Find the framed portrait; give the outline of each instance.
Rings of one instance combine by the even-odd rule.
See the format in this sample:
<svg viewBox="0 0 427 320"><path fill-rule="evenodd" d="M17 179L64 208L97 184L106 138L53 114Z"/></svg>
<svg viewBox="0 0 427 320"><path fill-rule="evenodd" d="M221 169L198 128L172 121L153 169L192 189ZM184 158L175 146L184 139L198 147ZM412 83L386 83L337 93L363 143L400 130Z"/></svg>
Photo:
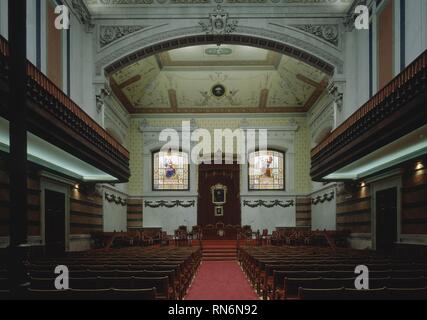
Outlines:
<svg viewBox="0 0 427 320"><path fill-rule="evenodd" d="M216 206L215 209L215 215L216 217L220 217L224 216L224 208L221 206Z"/></svg>
<svg viewBox="0 0 427 320"><path fill-rule="evenodd" d="M218 206L219 205L223 205L226 203L227 187L221 184L217 184L211 187L212 199L212 203Z"/></svg>

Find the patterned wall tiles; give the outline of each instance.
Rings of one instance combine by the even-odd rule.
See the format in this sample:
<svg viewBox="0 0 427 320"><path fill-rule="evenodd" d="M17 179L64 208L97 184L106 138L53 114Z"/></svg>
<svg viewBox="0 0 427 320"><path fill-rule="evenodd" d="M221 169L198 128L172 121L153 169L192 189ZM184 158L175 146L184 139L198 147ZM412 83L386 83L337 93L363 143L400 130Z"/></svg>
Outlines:
<svg viewBox="0 0 427 320"><path fill-rule="evenodd" d="M311 182L309 174L310 164L310 140L306 117L299 117L281 116L278 118L267 118L263 117L255 118L247 118L243 117L223 118L205 118L207 117L194 118L197 127L206 129L213 135L214 129L223 129L228 128L234 130L240 127L241 123L244 118L249 126L264 127L278 127L296 123L298 127L295 138L295 167L293 171L295 175L295 192L302 193L308 193L311 189ZM139 128L142 118L134 117L130 121L129 147L131 154L130 159L131 177L129 183L129 194L135 196L140 196L143 192L143 179L148 178L143 176L143 139ZM149 126L165 128L177 127L181 127L183 120L189 121L190 119L182 119L171 116L167 118L163 117L146 119Z"/></svg>

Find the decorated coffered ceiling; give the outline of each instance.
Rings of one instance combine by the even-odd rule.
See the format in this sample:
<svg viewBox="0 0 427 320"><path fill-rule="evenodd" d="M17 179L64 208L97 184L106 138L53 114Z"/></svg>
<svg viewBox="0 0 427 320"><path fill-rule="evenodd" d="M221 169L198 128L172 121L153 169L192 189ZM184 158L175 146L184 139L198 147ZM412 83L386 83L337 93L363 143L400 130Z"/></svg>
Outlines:
<svg viewBox="0 0 427 320"><path fill-rule="evenodd" d="M113 91L131 113L247 113L306 112L315 102L324 90L329 79L323 72L296 59L267 50L251 47L232 45L204 45L172 50L138 61L110 75L110 84Z"/></svg>

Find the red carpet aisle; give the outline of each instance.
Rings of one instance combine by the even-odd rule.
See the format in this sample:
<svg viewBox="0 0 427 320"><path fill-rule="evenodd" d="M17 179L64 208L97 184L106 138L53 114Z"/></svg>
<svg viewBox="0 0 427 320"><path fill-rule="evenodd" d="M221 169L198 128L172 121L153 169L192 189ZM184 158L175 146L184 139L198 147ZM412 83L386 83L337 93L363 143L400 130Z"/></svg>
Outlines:
<svg viewBox="0 0 427 320"><path fill-rule="evenodd" d="M258 300L257 296L250 285L236 261L203 261L203 262L185 300Z"/></svg>

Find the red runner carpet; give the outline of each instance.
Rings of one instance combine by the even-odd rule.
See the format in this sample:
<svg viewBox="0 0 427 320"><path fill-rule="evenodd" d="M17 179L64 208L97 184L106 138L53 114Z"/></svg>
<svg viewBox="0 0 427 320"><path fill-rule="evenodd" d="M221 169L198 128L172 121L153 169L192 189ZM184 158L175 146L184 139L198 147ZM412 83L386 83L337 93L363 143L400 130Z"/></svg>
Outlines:
<svg viewBox="0 0 427 320"><path fill-rule="evenodd" d="M236 261L203 261L185 300L257 300L259 299L246 278Z"/></svg>

